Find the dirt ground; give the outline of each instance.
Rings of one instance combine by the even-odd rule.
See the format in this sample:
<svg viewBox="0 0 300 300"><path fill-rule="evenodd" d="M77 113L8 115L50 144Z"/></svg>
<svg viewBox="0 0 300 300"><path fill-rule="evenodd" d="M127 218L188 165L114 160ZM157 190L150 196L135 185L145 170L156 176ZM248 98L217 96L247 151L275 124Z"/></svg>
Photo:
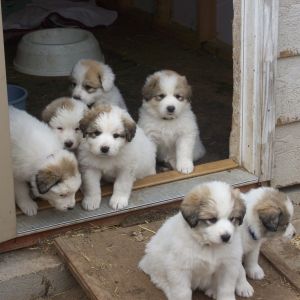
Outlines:
<svg viewBox="0 0 300 300"><path fill-rule="evenodd" d="M200 161L205 162L228 158L229 138L231 126L232 102L232 63L223 61L209 54L198 48L193 48L165 35L153 30L150 26L139 25L127 18L121 17L113 25L107 28L99 28L92 31L102 47L107 63L112 66L117 78L116 82L122 93L128 105L129 111L137 121L138 115L138 109L141 104L141 89L147 76L160 69L172 69L186 75L193 88L193 109L197 116L202 138L207 150L207 155ZM39 117L42 110L49 102L58 97L69 95L69 82L68 77L39 77L22 74L15 71L13 67L13 61L16 51L18 39L14 38L6 41L5 46L7 74L7 79L9 83L19 84L27 89L29 93L28 106L28 111Z"/></svg>
<svg viewBox="0 0 300 300"><path fill-rule="evenodd" d="M77 273L87 275L90 282L96 282L96 289L100 288L108 292L112 297L112 299L132 300L136 299L141 300L162 300L166 298L160 290L159 290L150 282L149 277L142 272L136 267L144 252L145 245L161 225L161 221L129 227L127 228L116 227L95 229L92 233L86 234L79 233L79 234L63 238L64 243L66 242L72 251L71 255L76 263L75 268ZM300 299L300 295L296 292L283 276L278 273L266 259L261 258L260 262L266 274L265 280L257 281L250 281L255 290L255 295L253 299L262 300L293 300ZM193 296L193 300L208 300L208 297L204 296L202 292L195 292ZM53 300L62 300L66 298L53 298Z"/></svg>

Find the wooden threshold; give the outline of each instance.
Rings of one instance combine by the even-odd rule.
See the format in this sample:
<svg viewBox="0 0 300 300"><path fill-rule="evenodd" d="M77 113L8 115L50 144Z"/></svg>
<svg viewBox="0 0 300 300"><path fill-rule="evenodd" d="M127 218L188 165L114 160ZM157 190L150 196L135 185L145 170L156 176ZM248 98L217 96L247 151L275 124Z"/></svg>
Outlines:
<svg viewBox="0 0 300 300"><path fill-rule="evenodd" d="M227 159L219 161L196 165L194 171L189 174L183 174L173 170L159 173L154 175L148 176L142 179L138 180L134 183L133 190L138 190L144 188L172 182L205 175L222 171L233 169L238 167L237 163L231 159ZM113 184L110 184L102 186L102 197L109 196L112 194L113 188ZM38 200L39 210L51 208L50 204L44 200ZM79 191L76 196L76 202L80 202L83 197L82 193ZM17 215L21 215L22 213L18 207L17 210Z"/></svg>
<svg viewBox="0 0 300 300"><path fill-rule="evenodd" d="M170 203L161 204L156 207L145 208L134 211L126 212L118 215L108 216L108 217L76 224L54 229L36 233L30 235L17 237L8 241L0 243L0 253L6 252L19 249L26 248L42 244L46 241L50 241L59 236L75 230L88 230L96 228L94 227L107 226L125 226L123 227L131 226L143 223L147 220L157 220L155 216L163 212L166 216L176 209L178 209L182 199L179 198ZM239 187L242 192L245 192L252 188L258 187L256 182Z"/></svg>

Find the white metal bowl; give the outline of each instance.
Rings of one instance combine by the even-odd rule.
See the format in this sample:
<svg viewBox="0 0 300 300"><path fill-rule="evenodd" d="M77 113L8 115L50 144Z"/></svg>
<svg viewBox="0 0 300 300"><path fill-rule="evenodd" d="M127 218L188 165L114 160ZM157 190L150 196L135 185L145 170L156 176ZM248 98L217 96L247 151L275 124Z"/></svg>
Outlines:
<svg viewBox="0 0 300 300"><path fill-rule="evenodd" d="M104 61L104 57L102 53L98 42L93 35L93 34L85 30L70 28L56 28L50 29L40 30L26 34L19 43L16 56L14 60L14 65L17 70L23 73L40 76L65 76L69 75L75 63L80 59L94 59L100 61Z"/></svg>

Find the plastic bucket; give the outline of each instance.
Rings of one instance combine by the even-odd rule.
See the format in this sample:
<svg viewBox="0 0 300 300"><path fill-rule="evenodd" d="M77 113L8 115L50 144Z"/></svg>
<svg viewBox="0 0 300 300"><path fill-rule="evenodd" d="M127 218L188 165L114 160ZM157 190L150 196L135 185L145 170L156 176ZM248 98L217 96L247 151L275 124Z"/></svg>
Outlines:
<svg viewBox="0 0 300 300"><path fill-rule="evenodd" d="M17 108L22 110L26 110L26 101L28 94L27 90L20 86L11 84L8 84L7 86L8 100L9 105L12 105Z"/></svg>

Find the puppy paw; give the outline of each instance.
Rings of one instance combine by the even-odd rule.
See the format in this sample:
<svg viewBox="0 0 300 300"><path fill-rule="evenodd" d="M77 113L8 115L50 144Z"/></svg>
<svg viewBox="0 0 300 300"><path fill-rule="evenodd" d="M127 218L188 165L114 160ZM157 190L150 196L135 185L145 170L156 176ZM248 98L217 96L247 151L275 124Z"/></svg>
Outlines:
<svg viewBox="0 0 300 300"><path fill-rule="evenodd" d="M194 168L194 165L192 161L187 159L183 159L185 160L179 160L176 165L176 167L177 171L185 174L188 174L192 172Z"/></svg>
<svg viewBox="0 0 300 300"><path fill-rule="evenodd" d="M112 195L112 196L109 203L112 208L116 210L119 209L121 209L127 206L128 204L128 197L124 196L118 196Z"/></svg>
<svg viewBox="0 0 300 300"><path fill-rule="evenodd" d="M252 279L259 280L263 279L265 275L263 270L258 264L246 269L247 276Z"/></svg>
<svg viewBox="0 0 300 300"><path fill-rule="evenodd" d="M207 295L207 296L212 298L215 299L217 298L216 291L212 289L209 289L205 291L205 295Z"/></svg>
<svg viewBox="0 0 300 300"><path fill-rule="evenodd" d="M18 203L18 207L20 208L23 213L29 216L33 216L37 214L38 206L36 202L32 201L28 201L24 202Z"/></svg>
<svg viewBox="0 0 300 300"><path fill-rule="evenodd" d="M247 280L243 280L245 281L237 285L236 289L236 293L238 296L245 297L252 297L254 293L254 289L253 288L249 283Z"/></svg>
<svg viewBox="0 0 300 300"><path fill-rule="evenodd" d="M84 210L91 211L99 208L100 207L101 199L100 197L84 197L81 204Z"/></svg>

